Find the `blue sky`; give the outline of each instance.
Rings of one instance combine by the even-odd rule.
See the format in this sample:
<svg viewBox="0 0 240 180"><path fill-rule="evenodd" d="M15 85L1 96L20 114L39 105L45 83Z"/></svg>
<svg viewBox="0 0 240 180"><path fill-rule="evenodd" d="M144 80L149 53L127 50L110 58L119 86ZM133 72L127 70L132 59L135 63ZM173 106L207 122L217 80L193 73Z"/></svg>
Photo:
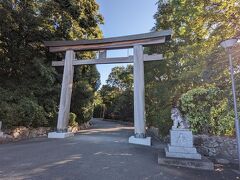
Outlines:
<svg viewBox="0 0 240 180"><path fill-rule="evenodd" d="M103 30L104 37L112 37L136 34L149 32L154 25L155 21L154 22L153 16L157 10L157 6L156 4L157 0L96 0L100 7L100 12L104 18L105 24L101 26L102 32ZM97 65L97 68L101 75L101 81L102 85L105 84L106 79L107 79L110 72L113 67L127 64L116 64L118 65L111 64L108 65ZM107 53L107 57L112 57L127 56L132 54L132 50L121 50L117 51L111 51Z"/></svg>

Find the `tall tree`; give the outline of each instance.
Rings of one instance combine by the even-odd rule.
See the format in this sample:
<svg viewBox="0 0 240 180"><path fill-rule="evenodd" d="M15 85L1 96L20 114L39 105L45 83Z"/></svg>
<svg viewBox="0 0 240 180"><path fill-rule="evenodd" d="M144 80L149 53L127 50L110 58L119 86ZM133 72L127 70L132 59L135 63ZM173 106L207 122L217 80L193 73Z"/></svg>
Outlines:
<svg viewBox="0 0 240 180"><path fill-rule="evenodd" d="M114 67L109 75L107 80L107 84L102 87L100 91L101 96L106 109L105 113L105 117L108 118L119 119L128 121L132 121L133 119L133 67L132 65L128 65L127 67L122 66L120 67Z"/></svg>
<svg viewBox="0 0 240 180"><path fill-rule="evenodd" d="M209 58L214 51L218 48L220 41L227 38L237 36L240 31L240 24L238 20L240 16L240 6L237 0L222 1L220 0L196 0L171 0L167 1L161 0L158 3L158 10L154 17L156 21L153 31L165 29L172 29L173 31L172 41L165 46L156 47L145 50L149 53L162 52L165 56L165 60L162 62L153 62L145 65L146 92L147 102L146 106L147 110L147 119L148 123L161 127L165 124L171 125L170 116L170 110L172 106L176 106L179 98L181 94L194 87L207 84L205 80L204 82L203 74L207 74L205 70L209 64ZM163 134L168 132L167 128L162 128L161 130Z"/></svg>
<svg viewBox="0 0 240 180"><path fill-rule="evenodd" d="M0 120L2 120L4 125L9 127L19 125L31 126L50 125L56 120L56 115L58 110L58 106L62 69L55 71L50 64L51 60L56 59L62 59L64 55L60 54L54 55L47 52L42 43L45 40L70 40L86 38L91 39L101 37L101 32L98 25L104 21L98 10L99 7L94 0L65 0L61 1L55 0L0 0L0 95ZM81 88L88 86L92 88L89 96L93 96L94 92L99 84L99 75L96 70L96 66L87 67L78 67L75 72L76 76L75 83L79 84L78 77L86 74L84 80L86 81ZM95 55L88 52L79 54L77 56L91 57ZM80 86L76 86L73 91L79 91ZM83 103L79 105L79 109L87 105ZM73 99L73 104L77 102L77 99Z"/></svg>

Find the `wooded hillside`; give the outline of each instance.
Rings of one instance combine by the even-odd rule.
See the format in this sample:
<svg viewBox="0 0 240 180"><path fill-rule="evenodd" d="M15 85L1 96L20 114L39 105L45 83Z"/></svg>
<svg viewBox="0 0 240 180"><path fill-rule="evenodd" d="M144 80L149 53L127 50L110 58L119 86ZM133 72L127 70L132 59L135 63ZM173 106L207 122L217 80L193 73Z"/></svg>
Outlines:
<svg viewBox="0 0 240 180"><path fill-rule="evenodd" d="M103 23L103 18L98 11L99 7L94 0L12 0L1 0L0 3L0 118L5 128L9 128L20 125L29 127L48 126L56 126L60 90L60 86L62 79L62 68L56 69L51 67L51 61L64 58L64 54L51 55L43 45L43 41L52 40L70 40L86 38L86 39L101 38L102 34L99 28L99 24ZM77 115L77 122L87 121L92 115L92 106L94 93L100 84L99 75L95 66L82 66L75 68L75 75L73 91L72 106L71 111ZM89 53L76 54L82 57L91 57L95 54Z"/></svg>

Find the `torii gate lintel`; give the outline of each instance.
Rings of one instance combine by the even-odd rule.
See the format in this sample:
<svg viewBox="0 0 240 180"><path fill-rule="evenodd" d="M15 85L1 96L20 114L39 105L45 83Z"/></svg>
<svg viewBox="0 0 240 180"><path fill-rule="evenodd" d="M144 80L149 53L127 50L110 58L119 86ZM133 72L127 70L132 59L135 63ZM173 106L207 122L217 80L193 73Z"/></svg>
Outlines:
<svg viewBox="0 0 240 180"><path fill-rule="evenodd" d="M128 36L95 40L66 41L51 41L45 42L45 45L50 48L50 52L59 52L66 51L65 60L61 61L53 61L52 64L54 66L64 66L63 78L61 91L60 106L59 110L57 128L57 132L53 132L48 134L48 138L64 138L72 135L72 133L67 132L68 122L70 110L70 106L72 90L73 79L74 65L95 64L126 63L134 63L134 123L135 135L129 138L129 143L145 145L151 146L151 138L146 136L145 111L145 104L144 81L144 61L149 61L160 60L164 59L162 54L145 55L143 51L143 46L147 46L155 44L165 43L166 41L170 39L172 33L171 30L162 31ZM112 49L124 49L127 48L133 48L133 56L126 57L112 58L107 58L106 51ZM82 60L75 60L75 51L87 51L85 50L93 51L97 50L101 51L98 59Z"/></svg>

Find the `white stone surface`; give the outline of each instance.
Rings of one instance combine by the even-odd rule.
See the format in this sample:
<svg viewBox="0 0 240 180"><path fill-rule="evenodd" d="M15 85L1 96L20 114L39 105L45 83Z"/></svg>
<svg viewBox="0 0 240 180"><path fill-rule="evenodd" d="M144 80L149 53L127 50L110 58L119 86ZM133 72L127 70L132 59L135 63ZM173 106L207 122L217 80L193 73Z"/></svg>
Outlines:
<svg viewBox="0 0 240 180"><path fill-rule="evenodd" d="M158 154L158 164L163 165L167 165L179 167L190 168L206 170L214 170L214 165L212 161L211 161L207 158L203 157L200 159L181 158L172 158L165 157L160 151Z"/></svg>
<svg viewBox="0 0 240 180"><path fill-rule="evenodd" d="M74 51L70 50L66 51L64 66L63 78L61 91L60 104L59 112L58 117L57 129L60 130L66 130L68 126L68 122L70 109L71 97L72 93L73 77L74 70L73 63L74 58L75 60L75 55Z"/></svg>
<svg viewBox="0 0 240 180"><path fill-rule="evenodd" d="M178 129L174 130L170 130L170 140L171 146L175 146L188 147L193 147L193 136L191 131L187 129Z"/></svg>
<svg viewBox="0 0 240 180"><path fill-rule="evenodd" d="M144 83L144 60L143 62L144 57L143 53L143 49L142 45L135 45L133 49L134 49L134 124L135 134L144 135L146 130L145 127L145 102Z"/></svg>
<svg viewBox="0 0 240 180"><path fill-rule="evenodd" d="M141 138L135 138L134 136L130 136L132 137L129 137L129 143L134 144L144 145L147 146L151 146L151 137Z"/></svg>
<svg viewBox="0 0 240 180"><path fill-rule="evenodd" d="M61 133L55 132L51 132L49 133L48 134L48 138L61 138L59 139L64 138L70 137L75 135L73 134L75 133L69 132Z"/></svg>
<svg viewBox="0 0 240 180"><path fill-rule="evenodd" d="M168 149L170 152L183 153L197 153L196 148L192 147L185 147L179 146L181 147L177 146L172 146L168 144Z"/></svg>
<svg viewBox="0 0 240 180"><path fill-rule="evenodd" d="M187 153L175 152L169 152L168 148L165 149L166 157L180 158L193 159L201 159L201 155L197 153L189 153L185 152Z"/></svg>
<svg viewBox="0 0 240 180"><path fill-rule="evenodd" d="M4 133L0 131L0 137L3 137Z"/></svg>
<svg viewBox="0 0 240 180"><path fill-rule="evenodd" d="M167 148L165 148L166 157L178 158L195 159L201 159L201 155L198 153L197 152L195 147L193 147L193 136L191 131L187 129L173 129L175 130L170 130L170 143Z"/></svg>

